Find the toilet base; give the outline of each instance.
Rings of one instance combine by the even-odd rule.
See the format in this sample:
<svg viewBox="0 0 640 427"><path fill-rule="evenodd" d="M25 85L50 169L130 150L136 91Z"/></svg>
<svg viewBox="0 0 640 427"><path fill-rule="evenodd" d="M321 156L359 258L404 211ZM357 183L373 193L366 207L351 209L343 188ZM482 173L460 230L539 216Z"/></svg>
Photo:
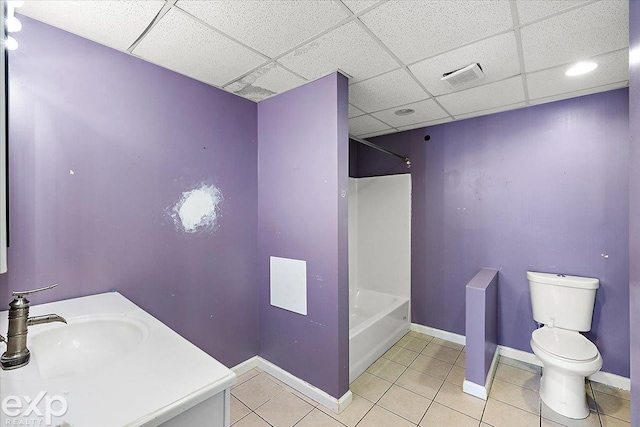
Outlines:
<svg viewBox="0 0 640 427"><path fill-rule="evenodd" d="M565 372L559 372L552 368L544 367L540 387L540 398L548 407L559 414L569 418L578 419L585 419L589 414L589 408L587 402L585 387L585 377L581 376L569 375Z"/></svg>

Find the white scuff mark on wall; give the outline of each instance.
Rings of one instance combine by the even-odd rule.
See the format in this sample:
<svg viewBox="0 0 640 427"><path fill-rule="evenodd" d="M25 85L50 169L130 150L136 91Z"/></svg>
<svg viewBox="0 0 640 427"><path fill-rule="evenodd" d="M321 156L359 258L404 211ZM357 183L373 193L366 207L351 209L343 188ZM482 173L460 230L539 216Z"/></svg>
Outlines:
<svg viewBox="0 0 640 427"><path fill-rule="evenodd" d="M74 171L73 170L69 170L70 175L74 175Z"/></svg>
<svg viewBox="0 0 640 427"><path fill-rule="evenodd" d="M194 233L200 231L209 232L215 230L220 213L220 205L223 199L222 193L216 186L203 184L199 187L182 193L182 197L173 207L170 212L172 218L177 229L188 233Z"/></svg>

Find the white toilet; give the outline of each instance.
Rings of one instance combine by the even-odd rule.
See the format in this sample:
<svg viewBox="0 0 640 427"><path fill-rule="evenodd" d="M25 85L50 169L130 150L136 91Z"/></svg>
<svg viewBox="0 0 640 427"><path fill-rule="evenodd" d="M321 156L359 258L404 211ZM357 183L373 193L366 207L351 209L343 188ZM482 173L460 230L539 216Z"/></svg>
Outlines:
<svg viewBox="0 0 640 427"><path fill-rule="evenodd" d="M586 418L589 414L585 388L585 377L596 373L602 366L602 358L596 346L579 332L590 331L596 291L599 286L598 279L547 273L527 272L530 288L533 316L536 321L545 326L534 331L530 342L533 352L543 363L543 371L540 387L540 397L549 408L566 417L577 419Z"/></svg>

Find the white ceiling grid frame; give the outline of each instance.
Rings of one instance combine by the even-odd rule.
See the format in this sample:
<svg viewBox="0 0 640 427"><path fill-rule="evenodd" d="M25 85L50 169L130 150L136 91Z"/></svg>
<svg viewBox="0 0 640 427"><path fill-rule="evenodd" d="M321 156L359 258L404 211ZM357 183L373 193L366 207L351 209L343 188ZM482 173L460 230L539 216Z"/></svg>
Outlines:
<svg viewBox="0 0 640 427"><path fill-rule="evenodd" d="M518 56L519 70L522 77L522 82L525 99L525 105L528 105L529 101L529 94L527 82L527 76L525 70L524 54L522 44L522 39L519 14L518 16L517 4L515 0L510 0L510 7L514 29L514 34L516 41Z"/></svg>
<svg viewBox="0 0 640 427"><path fill-rule="evenodd" d="M521 29L526 72L531 72L580 60L587 57L591 57L623 48L628 46L628 2L614 1L600 1L595 3L591 3L532 24L525 26Z"/></svg>
<svg viewBox="0 0 640 427"><path fill-rule="evenodd" d="M332 72L339 68L351 76L353 81L360 81L389 71L398 67L396 61L369 36L355 21L351 21L333 30L280 58L278 62L306 78L312 80Z"/></svg>
<svg viewBox="0 0 640 427"><path fill-rule="evenodd" d="M410 103L430 97L422 88L409 74L403 67L374 78L350 85L349 90L350 103L362 110L366 112L372 112Z"/></svg>
<svg viewBox="0 0 640 427"><path fill-rule="evenodd" d="M266 55L273 58L286 52L309 39L333 27L349 16L335 2L325 1L320 2L304 0L290 1L275 0L265 1L237 1L231 0L221 1L189 1L181 0L175 5L215 28Z"/></svg>
<svg viewBox="0 0 640 427"><path fill-rule="evenodd" d="M165 5L165 1L159 0L135 1L70 1L27 1L18 11L24 15L96 42L125 52L133 42L134 43Z"/></svg>
<svg viewBox="0 0 640 427"><path fill-rule="evenodd" d="M629 53L628 49L622 49L620 50L595 57L589 59L599 64L597 68L588 74L572 77L568 77L563 73L573 64L567 64L528 74L528 80L529 92L532 99L547 98L560 95L567 92L575 92L591 88L603 86L615 82L621 82L628 79L628 61Z"/></svg>
<svg viewBox="0 0 640 427"><path fill-rule="evenodd" d="M392 0L361 16L361 20L403 63L408 64L512 28L512 20L508 2L496 0L480 1L462 1L436 0L426 1Z"/></svg>
<svg viewBox="0 0 640 427"><path fill-rule="evenodd" d="M441 81L443 73L462 68L476 62L480 64L486 76L482 79L465 86L467 88L487 84L520 74L520 67L515 33L511 31L438 55L409 66L409 68L431 94L435 96L447 94L455 91Z"/></svg>
<svg viewBox="0 0 640 427"><path fill-rule="evenodd" d="M365 134L369 134L375 132L387 130L392 130L392 127L388 125L369 115L364 115L355 118L349 119L349 130L350 134L357 136Z"/></svg>
<svg viewBox="0 0 640 427"><path fill-rule="evenodd" d="M477 111L490 109L525 101L524 91L521 76L517 76L508 79L469 89L456 92L438 97L438 99L445 107L449 112L455 116L470 113Z"/></svg>
<svg viewBox="0 0 640 427"><path fill-rule="evenodd" d="M371 0L342 0L342 3L348 7L352 13L357 14L372 6L376 5L377 3L381 4L387 1Z"/></svg>
<svg viewBox="0 0 640 427"><path fill-rule="evenodd" d="M393 127L405 126L423 122L427 122L449 117L449 114L445 111L432 99L429 99L418 102L394 107L393 108L377 112L370 114L374 117ZM416 111L412 114L408 115L396 115L395 111L399 109L412 109Z"/></svg>
<svg viewBox="0 0 640 427"><path fill-rule="evenodd" d="M265 62L264 57L240 45L190 17L173 7L146 35L132 52L138 56L167 68L212 85L221 86L226 82L245 73L247 68L254 68Z"/></svg>
<svg viewBox="0 0 640 427"><path fill-rule="evenodd" d="M367 114L356 107L350 104L349 105L349 110L348 117L351 118L360 116L365 114Z"/></svg>
<svg viewBox="0 0 640 427"><path fill-rule="evenodd" d="M572 98L588 95L596 93L618 89L630 86L628 80L624 80L619 82L608 84L601 86L594 87L587 89L570 92L566 92L561 94L543 98L533 99L530 101L530 105L536 105L551 102Z"/></svg>

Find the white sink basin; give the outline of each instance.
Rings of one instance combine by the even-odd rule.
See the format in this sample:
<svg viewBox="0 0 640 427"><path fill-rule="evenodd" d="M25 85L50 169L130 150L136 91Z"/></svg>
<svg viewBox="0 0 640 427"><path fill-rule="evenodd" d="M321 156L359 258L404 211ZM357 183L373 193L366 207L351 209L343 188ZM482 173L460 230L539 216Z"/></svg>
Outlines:
<svg viewBox="0 0 640 427"><path fill-rule="evenodd" d="M68 320L68 324L57 323L42 331L32 328L31 347L32 357L35 357L40 374L43 379L48 379L81 374L101 369L132 354L139 345L147 338L149 333L147 325L138 320L121 316L106 316L87 316Z"/></svg>

